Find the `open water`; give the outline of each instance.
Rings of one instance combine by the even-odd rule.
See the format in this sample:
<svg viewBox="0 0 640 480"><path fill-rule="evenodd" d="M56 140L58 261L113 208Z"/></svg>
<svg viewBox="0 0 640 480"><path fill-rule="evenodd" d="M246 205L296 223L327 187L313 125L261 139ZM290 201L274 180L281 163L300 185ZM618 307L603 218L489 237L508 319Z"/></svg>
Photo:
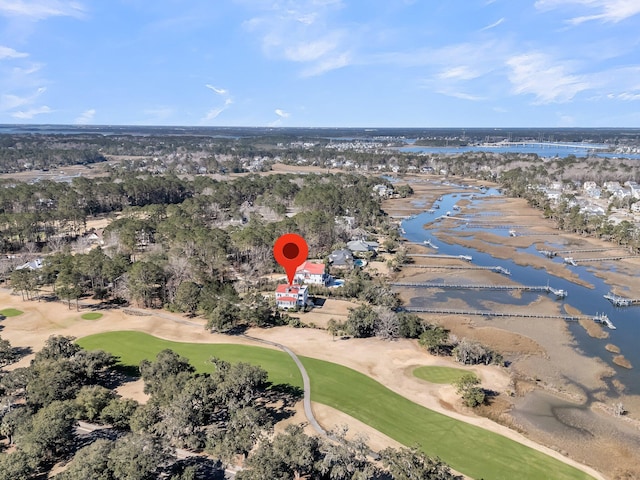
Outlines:
<svg viewBox="0 0 640 480"><path fill-rule="evenodd" d="M420 153L443 154L453 155L471 152L482 152L503 154L507 153L536 154L540 157L548 158L555 157L563 158L572 155L580 157L618 158L633 159L640 159L640 154L622 153L615 153L604 151L601 149L595 149L593 145L587 145L575 144L570 147L549 145L547 146L541 146L538 144L520 144L522 145L499 146L483 146L451 147L424 147L420 146L402 147L397 150L408 153Z"/></svg>

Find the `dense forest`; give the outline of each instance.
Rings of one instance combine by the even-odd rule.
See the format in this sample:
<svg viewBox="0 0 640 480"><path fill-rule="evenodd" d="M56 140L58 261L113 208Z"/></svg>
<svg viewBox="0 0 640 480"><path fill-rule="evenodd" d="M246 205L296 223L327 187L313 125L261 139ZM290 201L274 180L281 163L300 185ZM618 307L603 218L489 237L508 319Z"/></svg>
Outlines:
<svg viewBox="0 0 640 480"><path fill-rule="evenodd" d="M207 316L209 329L229 331L241 323L252 325L274 325L285 321L258 292L275 287L264 283L261 277L277 270L271 251L276 237L294 230L306 238L312 257L324 258L334 249L342 247L355 235L364 236L384 232L396 239L398 234L380 208L380 200L371 187L385 180L353 174L244 176L231 181L219 181L203 176L184 180L174 175L142 175L122 172L108 177L74 178L71 183L41 182L34 184L17 183L0 189L0 227L2 231L2 251L10 257L2 260L2 270L11 281L12 288L28 299L51 294L72 303L89 296L103 301L126 302L145 307L163 307L171 310ZM351 298L371 299L373 303L397 306L397 300L388 286L358 270L348 276L342 295ZM97 216L110 218L108 224L91 244L86 223ZM16 265L39 255L45 257L42 269L13 269Z"/></svg>

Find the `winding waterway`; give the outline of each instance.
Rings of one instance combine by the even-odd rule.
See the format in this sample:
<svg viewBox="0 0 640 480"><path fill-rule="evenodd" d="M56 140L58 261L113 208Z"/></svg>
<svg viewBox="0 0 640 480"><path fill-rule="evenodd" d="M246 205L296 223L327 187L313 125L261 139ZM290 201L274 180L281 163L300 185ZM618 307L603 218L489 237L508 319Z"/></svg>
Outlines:
<svg viewBox="0 0 640 480"><path fill-rule="evenodd" d="M567 299L557 301L577 308L587 315L606 313L618 329L608 330L609 338L605 340L591 338L579 324L570 321L569 328L584 354L598 357L613 368L621 382L627 386L626 394L640 394L640 377L637 370L640 365L640 306L617 308L602 296L610 291L610 287L586 266L569 267L583 280L594 286L594 290L555 276L545 270L527 266L521 266L510 260L498 259L489 254L464 246L449 244L433 239L430 234L438 232L437 222L439 217L450 211L455 214L453 207L461 199L469 199L476 207L485 197L500 195L499 191L492 189L484 191L469 187L469 193L455 193L442 196L438 203L440 208L433 211L427 211L403 221L402 226L406 239L412 242L421 243L429 238L440 248L436 253L451 255L468 255L473 257L472 264L480 266L502 266L510 270L512 280L524 285L544 285L548 283L554 288L567 290L568 294ZM535 298L535 294L523 292L522 298L518 299L502 292L474 292L446 291L449 297L465 298L470 307L479 309L480 301L497 301L506 305L521 305L524 299L530 302ZM612 361L612 355L603 348L608 342L620 347L624 355L637 369L628 369L615 365ZM508 236L508 230L479 229L499 235ZM563 246L554 242L555 238L551 236L548 245L549 249L559 249ZM424 225L436 222L436 228L428 232L424 229ZM563 262L560 257L548 261ZM533 246L521 251L530 253ZM460 229L464 228L461 221Z"/></svg>

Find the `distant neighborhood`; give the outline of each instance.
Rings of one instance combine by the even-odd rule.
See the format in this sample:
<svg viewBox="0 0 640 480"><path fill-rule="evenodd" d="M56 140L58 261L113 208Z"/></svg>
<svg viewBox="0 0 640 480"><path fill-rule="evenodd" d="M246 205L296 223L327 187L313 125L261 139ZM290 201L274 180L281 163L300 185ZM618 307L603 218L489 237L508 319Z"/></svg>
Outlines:
<svg viewBox="0 0 640 480"><path fill-rule="evenodd" d="M593 181L586 181L582 183L575 181L573 182L553 182L543 186L531 187L539 189L546 197L550 201L555 204L565 201L570 209L577 206L582 214L606 217L614 226L625 220L634 223L640 223L640 185L634 181L627 181L622 184L617 181L608 181L600 183Z"/></svg>

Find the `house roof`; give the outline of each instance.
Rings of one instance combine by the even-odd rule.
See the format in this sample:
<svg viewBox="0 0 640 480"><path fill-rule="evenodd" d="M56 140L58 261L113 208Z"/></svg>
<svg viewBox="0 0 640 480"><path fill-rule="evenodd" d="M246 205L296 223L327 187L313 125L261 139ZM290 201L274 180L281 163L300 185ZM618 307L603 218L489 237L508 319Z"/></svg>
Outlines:
<svg viewBox="0 0 640 480"><path fill-rule="evenodd" d="M317 275L321 275L325 273L325 265L320 263L314 263L307 261L301 265L297 268L296 273L307 273Z"/></svg>
<svg viewBox="0 0 640 480"><path fill-rule="evenodd" d="M17 270L26 269L34 270L43 268L43 259L39 258L36 259L19 266L18 265L15 269Z"/></svg>
<svg viewBox="0 0 640 480"><path fill-rule="evenodd" d="M340 249L342 250L337 250L333 252L329 255L329 260L335 265L345 265L353 263L353 256L350 250L346 249Z"/></svg>
<svg viewBox="0 0 640 480"><path fill-rule="evenodd" d="M305 291L304 290L306 287L299 285L279 284L276 289L276 293L288 293L297 295L300 291L301 290Z"/></svg>
<svg viewBox="0 0 640 480"><path fill-rule="evenodd" d="M296 303L298 299L294 297L288 296L282 296L277 299L277 302L285 302Z"/></svg>
<svg viewBox="0 0 640 480"><path fill-rule="evenodd" d="M369 242L361 240L355 240L347 243L347 248L353 251L368 251L373 249L378 248L379 244L376 242Z"/></svg>

